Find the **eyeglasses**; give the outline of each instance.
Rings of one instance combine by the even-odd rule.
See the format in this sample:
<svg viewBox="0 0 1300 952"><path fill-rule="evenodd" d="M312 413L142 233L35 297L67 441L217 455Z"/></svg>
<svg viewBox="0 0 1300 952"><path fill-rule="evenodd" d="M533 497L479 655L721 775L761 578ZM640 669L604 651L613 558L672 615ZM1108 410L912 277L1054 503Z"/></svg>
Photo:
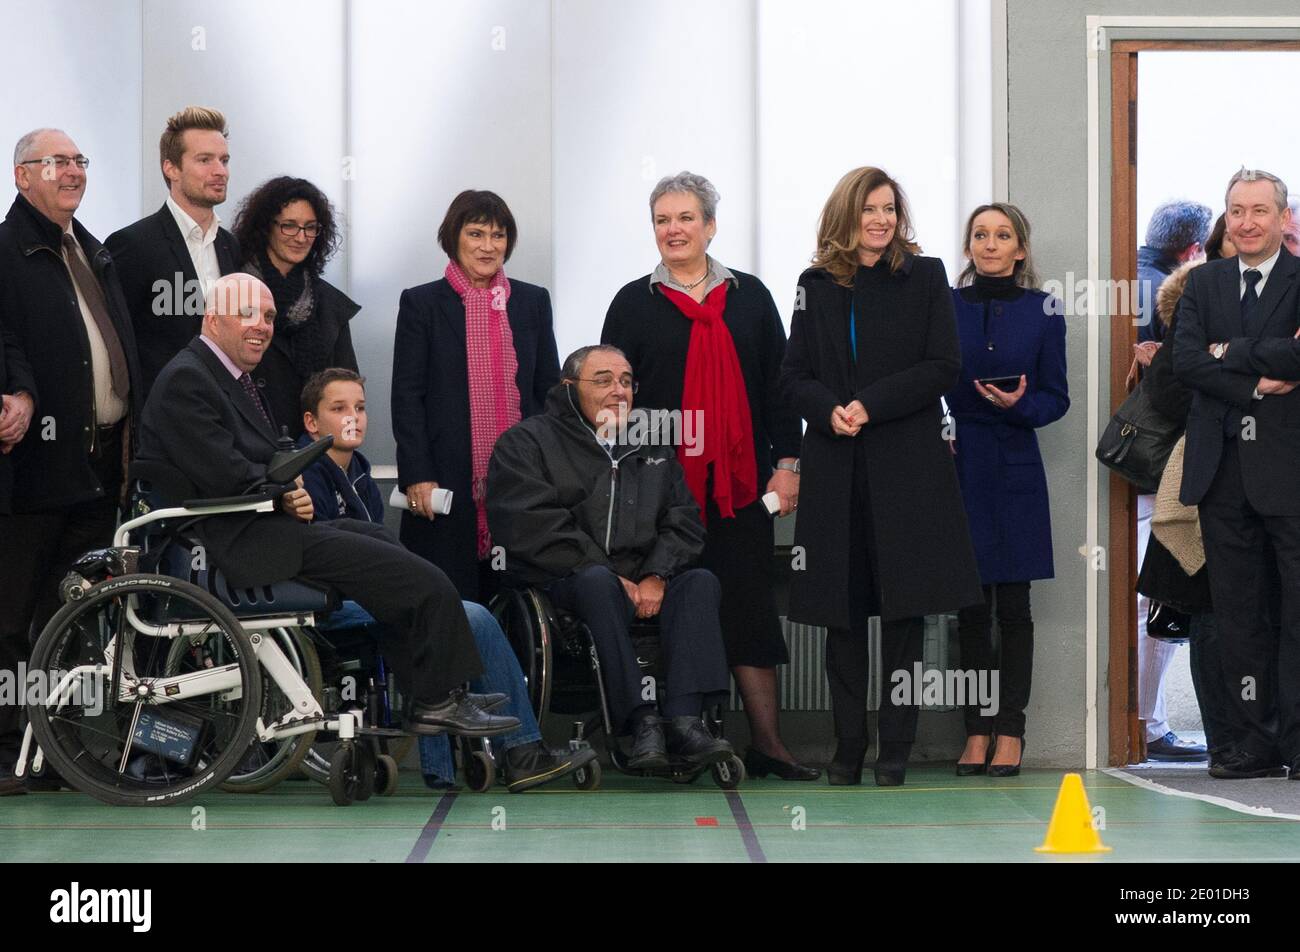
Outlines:
<svg viewBox="0 0 1300 952"><path fill-rule="evenodd" d="M89 166L91 160L87 156L79 154L75 156L51 155L36 159L22 161L18 164L35 164L52 165L59 170L66 169L69 163L75 163L78 168L84 170Z"/></svg>
<svg viewBox="0 0 1300 952"><path fill-rule="evenodd" d="M612 374L604 373L590 378L577 378L578 380L591 383L601 390L612 390L616 384L634 395L639 391L639 382L635 381L631 375L623 375L616 380Z"/></svg>
<svg viewBox="0 0 1300 952"><path fill-rule="evenodd" d="M312 222L305 225L300 225L296 223L276 220L275 222L281 234L286 237L295 237L301 232L305 233L308 237L314 239L321 233L322 229L321 225L317 222Z"/></svg>

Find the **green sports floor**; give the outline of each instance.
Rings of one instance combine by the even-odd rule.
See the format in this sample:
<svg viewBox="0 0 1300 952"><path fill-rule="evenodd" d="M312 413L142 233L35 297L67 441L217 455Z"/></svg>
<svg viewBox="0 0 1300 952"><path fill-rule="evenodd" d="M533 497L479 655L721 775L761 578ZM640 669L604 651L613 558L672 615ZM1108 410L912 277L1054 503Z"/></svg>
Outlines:
<svg viewBox="0 0 1300 952"><path fill-rule="evenodd" d="M804 861L1072 862L1273 861L1300 859L1300 821L1248 814L1200 800L1169 795L1096 770L1082 774L1092 808L1104 810L1101 836L1113 853L1076 857L1044 856L1033 851L1043 840L1063 772L1030 768L1014 779L955 778L950 764L913 765L903 788L878 788L870 783L856 788L751 779L733 794L718 790L705 775L689 786L621 776L607 769L601 790L581 793L563 781L515 796L505 792L437 794L424 788L418 773L404 771L397 795L338 808L315 783L291 782L259 795L212 794L182 806L153 809L110 808L76 792L43 793L0 799L0 859L7 861L269 862L282 861L364 862L547 861L799 862Z"/></svg>

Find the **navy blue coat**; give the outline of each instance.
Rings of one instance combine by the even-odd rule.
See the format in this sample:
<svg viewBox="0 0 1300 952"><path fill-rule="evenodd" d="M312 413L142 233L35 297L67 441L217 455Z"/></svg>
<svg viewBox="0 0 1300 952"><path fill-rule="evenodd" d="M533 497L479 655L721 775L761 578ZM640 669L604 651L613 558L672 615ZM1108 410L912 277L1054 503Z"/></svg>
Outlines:
<svg viewBox="0 0 1300 952"><path fill-rule="evenodd" d="M956 466L982 582L986 585L1049 578L1054 575L1047 480L1035 430L1062 417L1069 408L1063 308L1043 292L1028 289L1017 299L971 303L957 290L952 294L963 361L958 385L945 396L956 423ZM1026 394L1009 410L998 409L975 390L973 379L1023 374L1027 376Z"/></svg>
<svg viewBox="0 0 1300 952"><path fill-rule="evenodd" d="M451 514L430 520L403 513L400 538L408 548L437 565L447 574L465 600L478 599L478 563L476 547L476 514L471 495L472 463L464 303L445 278L402 291L396 329L392 378L391 405L400 487L432 480L455 494ZM550 299L545 288L512 279L507 309L518 366L516 378L523 419L542 411L548 390L559 382L559 366Z"/></svg>

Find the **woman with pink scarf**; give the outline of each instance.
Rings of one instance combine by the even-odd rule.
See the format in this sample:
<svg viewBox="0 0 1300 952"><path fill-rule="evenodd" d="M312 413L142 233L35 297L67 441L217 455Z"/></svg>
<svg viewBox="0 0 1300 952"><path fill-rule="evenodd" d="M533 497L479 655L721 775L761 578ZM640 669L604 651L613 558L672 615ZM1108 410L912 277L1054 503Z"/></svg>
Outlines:
<svg viewBox="0 0 1300 952"><path fill-rule="evenodd" d="M454 198L437 233L438 241L449 260L443 278L402 292L397 320L391 393L392 423L397 446L398 481L411 506L403 515L400 533L403 544L444 570L464 599L486 604L498 588L500 573L491 570L491 542L483 506L488 462L498 436L522 418L541 411L547 391L559 381L559 367L549 294L543 287L507 278L503 267L517 244L517 224L506 203L494 192L466 190ZM435 511L433 495L437 488L453 492L451 512L445 515Z"/></svg>

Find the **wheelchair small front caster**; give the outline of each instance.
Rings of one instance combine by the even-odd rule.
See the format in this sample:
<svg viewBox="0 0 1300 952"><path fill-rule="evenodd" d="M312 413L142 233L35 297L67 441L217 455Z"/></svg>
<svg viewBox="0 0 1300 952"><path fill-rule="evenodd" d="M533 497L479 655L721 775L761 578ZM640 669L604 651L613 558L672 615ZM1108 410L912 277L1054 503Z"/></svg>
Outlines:
<svg viewBox="0 0 1300 952"><path fill-rule="evenodd" d="M735 789L742 783L746 776L743 761L737 756L733 755L727 760L712 765L711 770L715 784L720 788L726 790Z"/></svg>
<svg viewBox="0 0 1300 952"><path fill-rule="evenodd" d="M599 789L602 777L600 763L594 760L573 772L574 784L577 789L587 791Z"/></svg>
<svg viewBox="0 0 1300 952"><path fill-rule="evenodd" d="M331 756L328 786L332 797L337 805L344 806L369 799L375 788L375 761L373 753L363 744L345 741L339 744Z"/></svg>
<svg viewBox="0 0 1300 952"><path fill-rule="evenodd" d="M396 794L399 784L398 762L391 756L387 754L379 754L376 763L375 792L378 796L390 797Z"/></svg>
<svg viewBox="0 0 1300 952"><path fill-rule="evenodd" d="M497 777L497 770L495 762L491 755L481 750L475 750L466 758L464 766L466 783L469 788L477 793L483 793L488 791L495 785Z"/></svg>

